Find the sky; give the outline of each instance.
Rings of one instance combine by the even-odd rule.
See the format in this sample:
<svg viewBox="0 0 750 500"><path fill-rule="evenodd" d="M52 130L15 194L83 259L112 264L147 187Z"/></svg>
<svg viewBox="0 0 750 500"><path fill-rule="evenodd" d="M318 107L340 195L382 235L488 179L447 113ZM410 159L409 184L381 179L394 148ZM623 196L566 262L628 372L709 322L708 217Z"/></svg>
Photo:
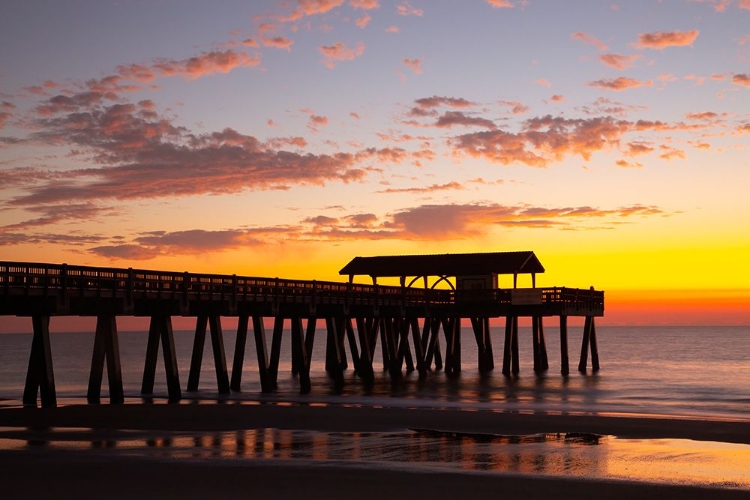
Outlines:
<svg viewBox="0 0 750 500"><path fill-rule="evenodd" d="M537 286L595 287L606 292L605 324L750 324L750 45L750 0L641 0L560 2L556 0L300 0L296 1L74 0L5 0L0 29L0 259L7 260L341 281L338 271L354 256L512 251L533 250L547 270L537 278ZM512 286L512 278L501 278L500 286Z"/></svg>

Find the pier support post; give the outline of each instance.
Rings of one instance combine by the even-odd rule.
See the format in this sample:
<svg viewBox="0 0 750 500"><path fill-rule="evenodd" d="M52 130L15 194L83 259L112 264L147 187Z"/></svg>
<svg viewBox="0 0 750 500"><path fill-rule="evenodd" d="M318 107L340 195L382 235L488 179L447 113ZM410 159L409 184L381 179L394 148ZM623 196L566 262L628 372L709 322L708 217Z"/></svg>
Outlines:
<svg viewBox="0 0 750 500"><path fill-rule="evenodd" d="M199 315L197 320L187 391L197 391L199 383L207 325L210 327L212 348L218 388L220 394L227 394L231 391L227 372L222 330L219 315Z"/></svg>
<svg viewBox="0 0 750 500"><path fill-rule="evenodd" d="M506 322L504 343L503 366L503 374L507 376L519 374L519 359L518 336L518 316L506 316Z"/></svg>
<svg viewBox="0 0 750 500"><path fill-rule="evenodd" d="M461 318L453 318L445 318L442 323L446 342L445 374L453 375L458 374L461 370L461 333L460 328Z"/></svg>
<svg viewBox="0 0 750 500"><path fill-rule="evenodd" d="M161 340L168 390L168 397L170 402L178 402L181 398L181 393L173 333L171 320L171 316L165 315L156 315L151 317L148 336L146 357L141 394L146 395L153 395L155 372L158 355L159 344Z"/></svg>
<svg viewBox="0 0 750 500"><path fill-rule="evenodd" d="M392 383L401 379L401 367L403 359L399 357L399 352L400 326L396 318L383 318L384 325L383 346L387 353L388 364L384 363L388 370Z"/></svg>
<svg viewBox="0 0 750 500"><path fill-rule="evenodd" d="M32 319L33 333L32 343L23 398L23 404L37 406L37 394L40 394L42 407L56 407L56 393L49 335L49 328L50 316L34 315Z"/></svg>
<svg viewBox="0 0 750 500"><path fill-rule="evenodd" d="M256 350L258 362L259 376L261 384L261 390L265 393L271 392L276 388L274 383L272 383L269 373L269 364L266 339L264 322L262 317L258 315L252 315L254 337L256 346Z"/></svg>
<svg viewBox="0 0 750 500"><path fill-rule="evenodd" d="M424 337L420 334L419 321L417 317L410 319L410 324L412 335L412 339L414 346L414 355L416 358L416 368L420 376L424 376L426 373L425 360ZM425 331L428 320L425 318Z"/></svg>
<svg viewBox="0 0 750 500"><path fill-rule="evenodd" d="M512 335L511 362L511 371L513 375L518 375L520 370L519 357L518 328L518 316L513 316Z"/></svg>
<svg viewBox="0 0 750 500"><path fill-rule="evenodd" d="M560 318L560 340L561 362L561 374L565 376L569 374L568 340L567 321L567 316L563 315Z"/></svg>
<svg viewBox="0 0 750 500"><path fill-rule="evenodd" d="M230 390L237 392L241 392L241 382L246 344L249 320L249 316L245 314L239 315L232 370L230 385Z"/></svg>
<svg viewBox="0 0 750 500"><path fill-rule="evenodd" d="M308 318L307 331L306 336L303 327L302 318L296 317L291 319L292 325L292 356L297 357L298 363L298 371L300 383L300 393L308 393L311 389L311 385L309 373L316 322L316 317Z"/></svg>
<svg viewBox="0 0 750 500"><path fill-rule="evenodd" d="M595 325L593 316L586 316L584 328L583 340L581 350L581 356L578 369L580 372L585 373L587 368L588 360L588 352L590 346L592 358L592 371L597 372L599 369L599 361L596 337Z"/></svg>
<svg viewBox="0 0 750 500"><path fill-rule="evenodd" d="M88 403L98 404L100 400L101 388L105 358L107 363L110 403L119 404L124 402L124 397L119 350L119 345L116 324L116 317L112 315L99 315L97 320L87 398Z"/></svg>
<svg viewBox="0 0 750 500"><path fill-rule="evenodd" d="M360 343L360 358L358 374L363 380L367 386L371 386L374 382L373 359L373 352L370 340L373 334L372 329L377 329L377 322L372 320L372 318L365 319L358 316L355 321L356 323L357 332Z"/></svg>
<svg viewBox="0 0 750 500"><path fill-rule="evenodd" d="M358 350L356 341L355 334L352 323L351 318L348 317L344 319L344 325L347 338L349 344L350 352L352 358L352 362L354 369L355 374L359 373L361 368L360 363L360 356Z"/></svg>
<svg viewBox="0 0 750 500"><path fill-rule="evenodd" d="M343 388L343 373L345 366L342 354L343 349L343 345L341 341L340 328L340 318L336 317L326 317L327 341L326 364L326 370L333 379L337 389Z"/></svg>
<svg viewBox="0 0 750 500"><path fill-rule="evenodd" d="M284 324L284 318L280 316L276 316L274 319L274 325L269 363L269 369L268 373L270 381L274 388L277 387L278 371L279 366Z"/></svg>
<svg viewBox="0 0 750 500"><path fill-rule="evenodd" d="M477 345L478 359L478 365L480 374L485 374L494 369L494 363L491 340L489 330L489 318L479 318L471 317L471 322Z"/></svg>
<svg viewBox="0 0 750 500"><path fill-rule="evenodd" d="M539 373L546 371L549 367L543 328L543 320L541 316L533 316L532 321L533 349L534 351L534 372Z"/></svg>

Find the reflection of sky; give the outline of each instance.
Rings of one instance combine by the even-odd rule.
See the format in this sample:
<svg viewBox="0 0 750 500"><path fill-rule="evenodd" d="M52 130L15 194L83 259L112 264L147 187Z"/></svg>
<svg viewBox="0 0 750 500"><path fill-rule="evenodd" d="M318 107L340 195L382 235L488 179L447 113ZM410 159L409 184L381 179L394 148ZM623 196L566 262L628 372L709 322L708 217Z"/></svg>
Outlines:
<svg viewBox="0 0 750 500"><path fill-rule="evenodd" d="M41 434L0 428L0 450L28 453L93 454L116 454L129 457L188 460L235 459L250 464L272 459L275 463L291 461L312 466L334 464L345 467L356 467L366 463L368 467L397 468L401 470L440 470L561 477L739 488L749 489L750 445L670 439L637 440L582 434L545 434L522 436L499 436L418 431L405 433L329 433L265 428L232 432L155 434L138 431L119 432L106 435L90 430L59 429Z"/></svg>

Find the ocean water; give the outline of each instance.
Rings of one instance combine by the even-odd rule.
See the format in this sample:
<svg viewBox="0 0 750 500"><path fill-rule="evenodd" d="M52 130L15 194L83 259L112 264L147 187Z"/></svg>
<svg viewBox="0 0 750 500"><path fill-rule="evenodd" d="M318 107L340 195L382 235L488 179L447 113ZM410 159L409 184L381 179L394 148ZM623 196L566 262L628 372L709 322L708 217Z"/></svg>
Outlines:
<svg viewBox="0 0 750 500"><path fill-rule="evenodd" d="M206 339L199 392L185 392L194 336L193 331L175 331L175 339L183 398L208 402L220 400L316 403L320 402L415 407L456 407L471 409L599 414L652 415L746 420L750 415L750 327L596 327L601 367L600 372L582 374L577 371L583 327L569 327L570 376L560 375L559 329L544 325L550 369L540 376L533 372L531 328L519 328L520 375L510 378L502 375L503 328L494 327L492 333L496 369L484 378L478 374L476 348L470 327L462 329L462 372L456 377L448 377L441 371L433 371L421 380L416 372L406 373L402 381L393 386L387 373L383 371L379 344L376 349L375 366L376 384L368 390L354 374L347 346L350 367L345 373L345 387L338 392L325 372L325 330L317 330L311 364L312 392L301 396L297 378L291 374L290 331L284 331L277 392L261 394L254 343L250 332L246 348L241 392L225 396L218 395L210 338ZM53 324L51 343L58 404L85 401L94 339L93 332L55 333ZM0 334L0 406L21 404L32 335L28 333ZM141 400L140 389L145 357L147 332L121 332L119 336L123 381L126 400ZM165 399L168 393L160 351L154 394L156 400ZM228 370L231 375L235 335L225 326L224 339ZM106 403L107 387L105 375L102 396Z"/></svg>

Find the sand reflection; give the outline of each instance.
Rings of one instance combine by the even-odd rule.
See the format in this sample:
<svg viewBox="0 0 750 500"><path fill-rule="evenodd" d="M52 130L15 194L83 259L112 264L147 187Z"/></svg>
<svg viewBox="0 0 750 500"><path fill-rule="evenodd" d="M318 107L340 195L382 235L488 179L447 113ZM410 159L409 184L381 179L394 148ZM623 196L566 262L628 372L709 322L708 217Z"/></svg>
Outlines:
<svg viewBox="0 0 750 500"><path fill-rule="evenodd" d="M97 453L117 453L162 459L222 459L245 460L249 466L255 461L296 461L315 466L328 463L356 467L373 467L421 470L452 470L457 472L535 475L693 485L750 489L750 445L668 439L641 440L616 438L591 434L540 434L520 436L506 436L445 432L423 429L392 433L367 432L340 433L263 428L230 432L192 433L163 433L157 436L152 432L114 431L104 437L94 430L53 429L0 432L0 450L33 452L70 451Z"/></svg>

